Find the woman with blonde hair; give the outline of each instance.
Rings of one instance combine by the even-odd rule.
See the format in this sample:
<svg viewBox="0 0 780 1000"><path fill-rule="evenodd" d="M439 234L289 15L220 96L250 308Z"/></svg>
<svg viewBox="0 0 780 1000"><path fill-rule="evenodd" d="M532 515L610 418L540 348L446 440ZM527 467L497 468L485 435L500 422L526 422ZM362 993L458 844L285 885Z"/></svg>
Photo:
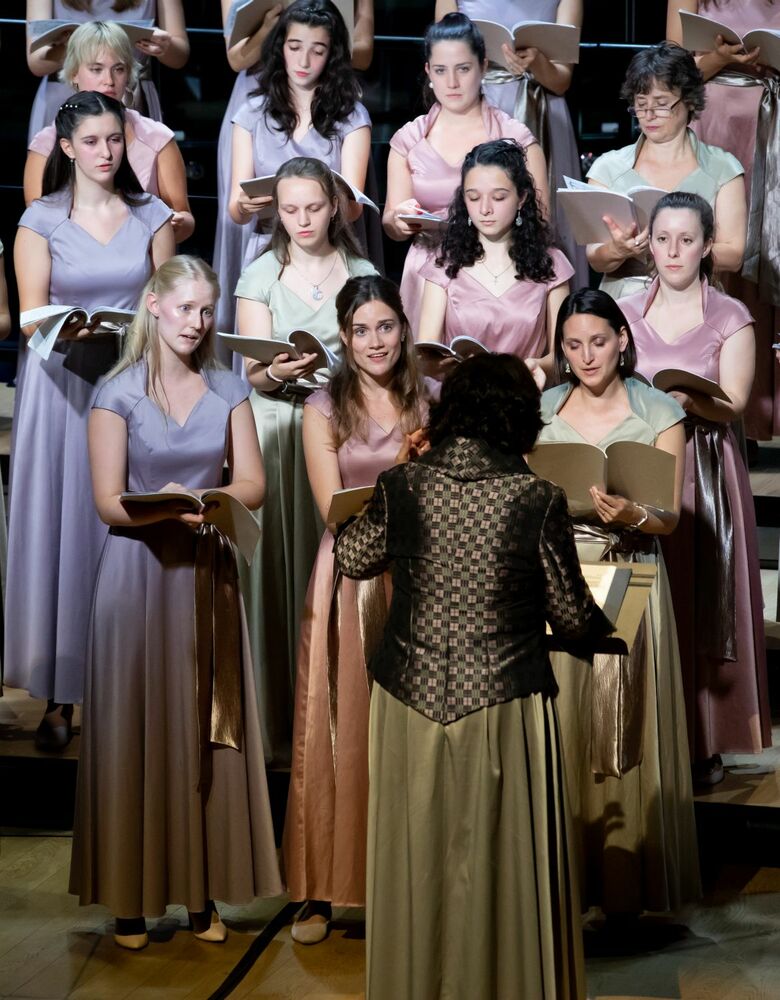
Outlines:
<svg viewBox="0 0 780 1000"><path fill-rule="evenodd" d="M325 530L311 575L301 625L296 675L292 770L283 843L285 870L290 898L309 901L293 926L292 937L299 942L313 944L326 937L332 906L365 906L365 857L368 781L368 716L370 685L367 664L386 615L387 589L382 579L359 585L339 574L334 563L332 530ZM343 351L341 364L327 387L307 397L303 419L303 442L310 485L321 516L326 523L331 498L336 490L373 485L380 473L396 464L406 436L419 428L427 414L423 384L416 367L412 338L397 287L385 277L369 275L349 279L335 299Z"/></svg>
<svg viewBox="0 0 780 1000"><path fill-rule="evenodd" d="M144 190L161 198L173 210L172 223L178 243L192 235L195 225L188 201L186 171L183 159L172 130L163 124L128 107L125 112L125 138L128 160ZM94 91L121 101L135 86L139 68L134 58L132 45L125 31L112 21L93 21L82 25L69 37L62 76L77 91ZM43 174L46 161L56 142L56 128L53 124L45 127L30 140L24 175L24 192L27 205L41 196Z"/></svg>
<svg viewBox="0 0 780 1000"><path fill-rule="evenodd" d="M187 37L182 0L26 0L27 35L28 39L27 61L30 71L41 80L32 109L28 135L29 139L53 120L57 109L73 92L69 82L60 75L65 58L69 30L65 28L52 44L33 49L37 35L35 23L56 20L81 23L98 20L111 20L148 26L155 24L153 37L137 42L142 68L141 81L127 97L127 104L157 120L162 120L159 97L150 72L150 60L152 56L171 69L182 69L189 56L189 42Z"/></svg>
<svg viewBox="0 0 780 1000"><path fill-rule="evenodd" d="M100 518L110 526L97 575L88 643L88 663L70 888L84 904L102 903L116 915L116 943L135 951L148 943L144 918L162 916L169 903L187 906L191 928L201 940L221 942L227 934L213 904L215 898L238 904L281 892L267 791L251 661L233 551L224 534L179 502L138 503L123 497L125 493L184 490L197 495L222 484L224 463L228 464L231 482L222 488L250 509L261 506L266 481L245 384L213 361L213 316L220 288L213 270L197 257L173 257L148 281L122 357L96 394L90 417L89 442L94 496Z"/></svg>

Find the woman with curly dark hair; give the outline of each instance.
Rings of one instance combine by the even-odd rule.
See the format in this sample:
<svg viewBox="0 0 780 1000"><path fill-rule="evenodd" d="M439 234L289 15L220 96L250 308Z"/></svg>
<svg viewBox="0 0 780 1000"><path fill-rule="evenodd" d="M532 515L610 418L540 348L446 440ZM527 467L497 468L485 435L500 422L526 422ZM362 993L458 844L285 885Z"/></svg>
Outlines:
<svg viewBox="0 0 780 1000"><path fill-rule="evenodd" d="M349 37L343 18L331 0L296 0L280 17L263 44L257 88L233 119L232 187L229 205L230 217L240 225L252 224L255 230L245 250L244 267L259 256L270 241L271 197L248 197L239 183L252 177L272 175L291 157L304 156L320 159L360 190L364 190L370 149L370 117L358 99L361 91L350 63ZM353 204L351 211L352 222L360 215L360 207Z"/></svg>
<svg viewBox="0 0 780 1000"><path fill-rule="evenodd" d="M637 186L652 186L669 191L680 190L700 195L713 206L716 224L716 237L712 253L717 271L740 271L745 249L747 223L743 167L734 156L722 149L702 142L689 126L705 107L704 81L691 53L672 42L663 42L638 52L631 61L621 92L642 133L637 143L604 154L594 162L588 175L589 183L624 193ZM617 299L644 289L651 269L648 228L638 232L636 225L624 230L608 216L604 217L612 237L608 242L588 246L588 259L593 269L604 275L600 287Z"/></svg>
<svg viewBox="0 0 780 1000"><path fill-rule="evenodd" d="M549 375L549 351L558 308L569 291L568 281L575 271L563 253L553 247L550 229L541 211L523 147L511 140L496 140L476 146L465 158L460 183L449 208L449 219L437 257L431 256L420 271L425 280L418 339L449 342L463 333L479 340L493 351L511 353L528 360L544 358L542 366Z"/></svg>

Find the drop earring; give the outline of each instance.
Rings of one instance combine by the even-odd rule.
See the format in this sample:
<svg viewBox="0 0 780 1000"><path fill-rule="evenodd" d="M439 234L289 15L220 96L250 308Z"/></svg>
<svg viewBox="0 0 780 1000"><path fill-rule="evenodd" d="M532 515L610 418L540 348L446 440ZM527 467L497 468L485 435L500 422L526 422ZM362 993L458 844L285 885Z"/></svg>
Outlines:
<svg viewBox="0 0 780 1000"><path fill-rule="evenodd" d="M472 220L470 216L467 221L467 225L468 227L472 227Z"/></svg>
<svg viewBox="0 0 780 1000"><path fill-rule="evenodd" d="M571 374L571 368L569 362L567 361L564 367L564 370L565 374Z"/></svg>
<svg viewBox="0 0 780 1000"><path fill-rule="evenodd" d="M624 360L624 355L621 351L619 359L619 367L623 368L625 363Z"/></svg>
<svg viewBox="0 0 780 1000"><path fill-rule="evenodd" d="M522 227L523 222L520 209L518 209L515 220L515 227Z"/></svg>

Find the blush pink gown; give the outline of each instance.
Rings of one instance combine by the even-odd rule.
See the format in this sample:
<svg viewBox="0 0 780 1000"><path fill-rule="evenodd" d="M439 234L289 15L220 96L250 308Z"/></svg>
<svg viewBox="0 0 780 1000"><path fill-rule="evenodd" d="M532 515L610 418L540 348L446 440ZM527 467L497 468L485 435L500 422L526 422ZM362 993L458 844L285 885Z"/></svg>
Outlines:
<svg viewBox="0 0 780 1000"><path fill-rule="evenodd" d="M575 270L561 251L553 248L550 252L553 261L554 277L545 283L528 280L516 281L501 296L495 296L466 270L461 269L454 279L448 278L443 268L436 265L431 255L420 270L421 276L445 289L447 293L447 304L445 316L444 343L449 344L458 336L467 335L479 340L489 349L498 353L511 353L523 358L540 357L547 353L546 306L549 291L569 281Z"/></svg>
<svg viewBox="0 0 780 1000"><path fill-rule="evenodd" d="M677 625L688 721L688 735L692 758L699 761L718 753L755 753L771 744L771 734L762 601L755 516L748 475L730 425L687 419L686 466L680 522L675 532L662 540ZM753 320L742 303L702 283L703 322L667 344L645 317L659 286L657 278L648 290L621 300L621 306L630 324L636 346L639 372L650 380L663 368L680 368L719 382L721 349L726 340ZM714 575L712 555L724 540L723 520L706 525L705 489L718 479L705 473L707 453L713 456L715 467L721 467L733 529L733 580L723 577L720 592L710 583ZM734 594L735 655L727 655L722 645L713 642L718 623L728 616L719 593Z"/></svg>
<svg viewBox="0 0 780 1000"><path fill-rule="evenodd" d="M365 906L367 818L369 682L361 637L357 587L365 584L340 576L334 595L334 537L327 530L321 542L309 583L301 624L296 679L291 778L283 841L284 869L291 900L321 899L343 906ZM373 484L381 472L393 466L404 437L397 424L388 432L369 419L366 440L353 436L337 451L343 489ZM330 692L328 663L328 626L332 608L337 608L338 655L336 692ZM305 401L329 419L332 407L327 391L320 390ZM335 743L331 743L330 694L337 700Z"/></svg>
<svg viewBox="0 0 780 1000"><path fill-rule="evenodd" d="M441 110L440 105L435 104L428 113L409 122L394 134L390 141L391 148L406 159L412 180L413 196L424 210L445 216L450 202L460 182L462 161L452 165L433 148L427 138ZM424 280L419 272L429 255L429 247L421 236L412 241L405 260L401 284L401 292L405 311L413 333L416 337ZM526 149L537 141L528 128L497 108L483 101L482 112L488 139L513 138Z"/></svg>
<svg viewBox="0 0 780 1000"><path fill-rule="evenodd" d="M705 142L721 147L734 154L744 167L747 198L749 207L752 177L756 152L756 129L759 105L764 94L764 86L732 86L722 82L726 74L719 74L706 84L707 107L693 127ZM771 303L760 300L756 284L735 275L724 275L727 290L745 303L754 317L757 353L754 385L744 417L747 436L757 440L767 440L780 432L780 384L771 346L779 323L778 311ZM698 12L729 26L741 36L750 30L758 27L780 30L780 4L761 0L730 0L716 4L710 0L699 0Z"/></svg>

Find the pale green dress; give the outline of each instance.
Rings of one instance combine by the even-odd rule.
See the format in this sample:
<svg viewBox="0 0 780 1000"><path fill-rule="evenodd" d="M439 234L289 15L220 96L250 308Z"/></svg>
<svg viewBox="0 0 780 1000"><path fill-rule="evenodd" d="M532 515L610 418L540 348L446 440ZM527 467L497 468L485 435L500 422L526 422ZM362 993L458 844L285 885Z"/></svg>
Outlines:
<svg viewBox="0 0 780 1000"><path fill-rule="evenodd" d="M324 528L315 506L308 481L302 442L303 396L284 396L279 392L267 395L253 391L250 398L266 471L266 500L256 515L261 528L261 540L250 568L240 561L241 586L245 601L267 759L289 764L290 756L298 631L310 575ZM236 297L266 303L274 318L274 338L283 339L299 328L317 336L331 351L338 352L340 345L334 297L324 300L319 304L306 302L279 281L281 265L272 250L261 255L243 271L236 288ZM377 273L371 262L358 258L347 258L346 264L350 277Z"/></svg>
<svg viewBox="0 0 780 1000"><path fill-rule="evenodd" d="M735 156L719 147L709 145L701 141L692 130L688 128L688 136L699 166L676 186L675 190L701 195L714 209L718 193L721 187L736 177L744 174L744 169ZM634 168L645 140L642 135L636 143L606 153L596 159L588 172L588 178L596 181L613 191L626 194L632 188L643 186L653 186ZM630 258L618 270L603 276L599 287L616 299L644 290L649 284L652 261L649 255L644 259Z"/></svg>
<svg viewBox="0 0 780 1000"><path fill-rule="evenodd" d="M592 772L591 723L597 725L598 714L592 711L592 668L564 653L552 654L552 665L560 689L557 705L572 818L573 839L578 849L584 910L597 905L608 913L674 910L700 895L699 866L683 691L673 606L659 545L650 543L653 550L631 553L630 537L625 535L619 559L657 563L658 573L651 592L646 621L644 712L641 762L619 777ZM683 409L671 398L635 379L625 380L632 413L597 444L604 449L614 442L628 440L653 445L660 433L684 419ZM539 442L583 442L581 435L558 414L573 387L568 383L546 391L542 397L542 414L545 424ZM648 545L648 536L640 536L639 544Z"/></svg>

